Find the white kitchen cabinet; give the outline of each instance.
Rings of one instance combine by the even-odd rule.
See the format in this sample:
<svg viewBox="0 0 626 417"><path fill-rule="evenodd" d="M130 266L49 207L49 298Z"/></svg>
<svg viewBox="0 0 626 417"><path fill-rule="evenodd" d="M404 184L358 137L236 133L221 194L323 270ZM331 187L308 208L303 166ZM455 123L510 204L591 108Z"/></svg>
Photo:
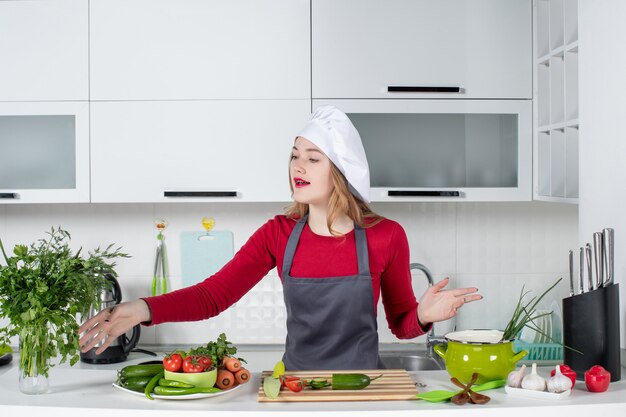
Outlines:
<svg viewBox="0 0 626 417"><path fill-rule="evenodd" d="M62 203L89 202L89 102L0 102L0 154L2 158L0 165L0 204L23 203Z"/></svg>
<svg viewBox="0 0 626 417"><path fill-rule="evenodd" d="M0 1L0 101L37 101L88 100L88 0L35 0L33 1Z"/></svg>
<svg viewBox="0 0 626 417"><path fill-rule="evenodd" d="M208 0L90 0L90 83L92 100L160 100L207 99L310 99L310 0L232 0L228 1Z"/></svg>
<svg viewBox="0 0 626 417"><path fill-rule="evenodd" d="M534 186L533 197L536 200L571 203L577 204L579 195L578 151L579 147L578 94L578 41L577 0L536 0L534 6L535 34L534 32L535 52L534 62L535 80L534 90L536 99L534 111Z"/></svg>
<svg viewBox="0 0 626 417"><path fill-rule="evenodd" d="M532 0L312 0L312 98L448 98L471 99L478 98L503 98L532 99Z"/></svg>
<svg viewBox="0 0 626 417"><path fill-rule="evenodd" d="M369 163L371 188L370 197L372 201L400 202L423 201L530 201L532 197L532 102L527 100L313 100L313 107L328 104L338 107L348 115L360 134Z"/></svg>
<svg viewBox="0 0 626 417"><path fill-rule="evenodd" d="M308 118L310 111L310 100L214 100L210 101L162 101L96 102L91 104L91 139L92 161L91 168L92 202L234 202L291 201L288 183L288 165L291 148L296 135Z"/></svg>

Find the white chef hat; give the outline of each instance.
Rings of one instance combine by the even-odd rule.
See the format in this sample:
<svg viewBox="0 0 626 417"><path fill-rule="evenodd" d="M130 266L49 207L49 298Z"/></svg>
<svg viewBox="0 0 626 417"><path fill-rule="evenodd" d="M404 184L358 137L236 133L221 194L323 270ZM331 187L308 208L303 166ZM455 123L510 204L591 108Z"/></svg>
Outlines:
<svg viewBox="0 0 626 417"><path fill-rule="evenodd" d="M310 141L322 150L342 173L346 178L349 184L350 191L365 202L369 202L370 179L368 163L359 133L345 113L333 106L328 105L319 107L314 111L307 123L297 135Z"/></svg>

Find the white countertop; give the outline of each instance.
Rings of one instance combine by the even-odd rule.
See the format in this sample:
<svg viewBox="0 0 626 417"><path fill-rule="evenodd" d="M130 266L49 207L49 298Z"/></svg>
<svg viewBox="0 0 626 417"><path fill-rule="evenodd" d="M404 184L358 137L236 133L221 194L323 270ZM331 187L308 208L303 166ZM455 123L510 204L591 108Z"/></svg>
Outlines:
<svg viewBox="0 0 626 417"><path fill-rule="evenodd" d="M469 404L458 406L451 403L429 403L421 400L409 401L389 401L304 403L257 403L257 393L260 382L260 370L269 369L266 364L274 364L280 352L263 352L238 352L238 356L245 357L252 372L252 380L233 392L215 397L193 400L149 400L145 397L128 394L113 387L117 369L155 358L140 354L132 353L126 362L109 365L92 365L79 363L72 367L66 364L52 368L50 375L50 392L40 395L28 395L20 393L18 387L17 356L10 365L0 367L0 416L13 416L31 412L48 417L107 417L123 415L159 417L171 417L173 411L177 415L206 417L208 412L225 412L222 416L252 415L257 416L274 416L278 413L287 413L308 416L325 415L358 416L367 415L420 416L441 415L451 413L461 416L517 416L532 417L561 415L590 417L591 413L602 417L626 415L626 379L612 384L606 393L589 393L582 382L578 381L570 396L560 400L544 400L515 397L508 394L502 388L484 392L492 398L488 404L482 405ZM455 389L446 371L421 371L409 373L414 381L428 385L420 391L440 389ZM549 368L541 368L540 373L546 377L549 372ZM262 368L255 367L254 363L263 363Z"/></svg>

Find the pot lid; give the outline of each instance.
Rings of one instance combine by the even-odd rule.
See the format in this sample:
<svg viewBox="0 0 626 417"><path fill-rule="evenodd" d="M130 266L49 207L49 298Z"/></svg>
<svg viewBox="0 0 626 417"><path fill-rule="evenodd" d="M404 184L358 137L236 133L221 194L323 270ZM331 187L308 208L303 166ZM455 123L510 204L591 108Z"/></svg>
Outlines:
<svg viewBox="0 0 626 417"><path fill-rule="evenodd" d="M502 340L504 332L500 330L480 329L473 330L466 330L453 332L449 333L444 336L446 340L462 343L473 344L494 344L506 342L510 342L509 340Z"/></svg>

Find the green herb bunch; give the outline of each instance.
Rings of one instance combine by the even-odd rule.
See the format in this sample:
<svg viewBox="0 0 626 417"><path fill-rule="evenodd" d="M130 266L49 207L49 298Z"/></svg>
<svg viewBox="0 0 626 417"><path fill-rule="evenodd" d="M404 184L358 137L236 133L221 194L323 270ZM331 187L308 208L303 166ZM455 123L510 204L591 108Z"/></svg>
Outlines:
<svg viewBox="0 0 626 417"><path fill-rule="evenodd" d="M526 302L525 300L530 291L525 291L523 286L517 304L512 316L503 333L502 340L511 340L517 337L520 332L524 327L528 327L553 340L551 336L546 334L539 328L535 324L535 320L541 317L551 314L551 313L536 314L536 308L539 303L544 297L548 293L563 279L559 278L555 283L542 293L539 297L535 296Z"/></svg>
<svg viewBox="0 0 626 417"><path fill-rule="evenodd" d="M47 376L50 365L50 359L61 355L60 364L70 359L70 364L74 365L79 359L78 326L78 315L84 316L92 305L99 305L100 293L111 285L105 277L106 273L114 273L114 258L130 256L110 245L104 250L98 248L86 257L81 257L81 248L74 254L69 245L71 238L70 233L60 228L53 227L45 239L40 239L29 246L23 245L15 245L12 257L8 256L0 239L0 248L6 265L0 265L0 318L8 318L9 324L0 328L0 344L9 342L12 336L29 337L32 342L31 352L20 352L20 365L26 374L30 375L28 369L37 366L37 373Z"/></svg>
<svg viewBox="0 0 626 417"><path fill-rule="evenodd" d="M189 355L209 356L213 364L220 365L221 361L224 356L234 356L237 351L237 347L227 340L225 333L221 333L218 337L216 341L210 341L207 345L194 348L189 351ZM245 363L245 361L241 358L237 358L239 359Z"/></svg>

